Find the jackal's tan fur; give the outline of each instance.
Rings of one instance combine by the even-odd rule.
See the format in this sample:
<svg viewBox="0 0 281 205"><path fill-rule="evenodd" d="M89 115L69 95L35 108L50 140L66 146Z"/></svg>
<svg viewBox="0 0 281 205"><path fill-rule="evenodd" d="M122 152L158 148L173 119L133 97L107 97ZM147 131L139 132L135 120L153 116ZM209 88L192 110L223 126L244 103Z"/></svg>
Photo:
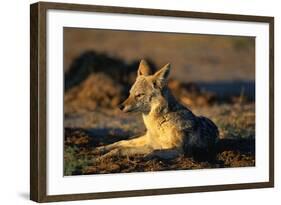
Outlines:
<svg viewBox="0 0 281 205"><path fill-rule="evenodd" d="M191 111L176 101L167 87L167 80L170 70L170 65L168 64L152 75L150 67L143 59L140 63L136 80L130 91L129 97L124 101L119 108L125 112L141 112L142 114L144 123L147 129L146 133L142 136L132 139L120 141L106 146L98 147L97 150L104 153L103 157L115 155L134 155L138 154L152 156L157 156L163 158L173 158L181 154L188 154L192 155L202 153L207 156L214 147L218 137L218 130L215 124L207 118L195 116Z"/></svg>

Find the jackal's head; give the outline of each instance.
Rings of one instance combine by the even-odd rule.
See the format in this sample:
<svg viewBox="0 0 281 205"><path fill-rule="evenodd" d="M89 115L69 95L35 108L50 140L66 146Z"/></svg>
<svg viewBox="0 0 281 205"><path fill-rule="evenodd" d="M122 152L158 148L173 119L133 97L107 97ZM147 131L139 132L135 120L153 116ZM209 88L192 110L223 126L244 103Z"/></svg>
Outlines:
<svg viewBox="0 0 281 205"><path fill-rule="evenodd" d="M120 109L125 112L136 112L149 113L153 104L160 101L163 97L163 92L167 85L167 80L169 73L170 69L170 65L168 64L163 67L155 73L153 75L148 64L143 60L141 60L137 73L137 77L135 82L131 88L129 97L120 105Z"/></svg>

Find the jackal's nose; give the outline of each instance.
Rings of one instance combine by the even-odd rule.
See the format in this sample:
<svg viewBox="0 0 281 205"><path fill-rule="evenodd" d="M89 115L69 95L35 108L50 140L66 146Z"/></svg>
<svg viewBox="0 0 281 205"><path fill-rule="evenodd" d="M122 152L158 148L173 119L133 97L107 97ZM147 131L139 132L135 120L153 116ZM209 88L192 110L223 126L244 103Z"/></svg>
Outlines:
<svg viewBox="0 0 281 205"><path fill-rule="evenodd" d="M125 106L122 104L121 104L118 106L120 110L123 110Z"/></svg>

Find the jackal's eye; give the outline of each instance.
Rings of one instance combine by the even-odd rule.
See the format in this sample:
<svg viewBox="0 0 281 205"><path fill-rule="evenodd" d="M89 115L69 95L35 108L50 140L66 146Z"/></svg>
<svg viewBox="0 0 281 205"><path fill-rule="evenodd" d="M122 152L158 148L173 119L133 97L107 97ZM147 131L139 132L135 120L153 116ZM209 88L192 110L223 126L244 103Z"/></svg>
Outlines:
<svg viewBox="0 0 281 205"><path fill-rule="evenodd" d="M141 98L140 97L144 96L144 93L140 93L134 96L137 98Z"/></svg>

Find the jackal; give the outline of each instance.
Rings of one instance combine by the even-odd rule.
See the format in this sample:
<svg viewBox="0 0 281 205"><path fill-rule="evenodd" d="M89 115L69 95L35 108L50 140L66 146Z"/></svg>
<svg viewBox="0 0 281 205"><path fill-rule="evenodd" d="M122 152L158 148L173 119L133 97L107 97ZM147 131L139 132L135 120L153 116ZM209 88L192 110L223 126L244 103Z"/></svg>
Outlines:
<svg viewBox="0 0 281 205"><path fill-rule="evenodd" d="M167 82L170 71L170 64L166 65L152 75L151 70L146 61L141 60L137 73L137 77L135 82L131 88L129 97L120 105L120 109L125 112L138 112L142 113L143 120L147 130L143 136L137 137L132 139L119 141L109 145L99 147L96 149L104 154L102 157L107 157L113 155L137 155L154 156L166 159L171 159L184 154L194 157L210 157L214 150L219 134L217 126L209 119L205 117L195 115L190 110L179 103L170 92L167 86Z"/></svg>

